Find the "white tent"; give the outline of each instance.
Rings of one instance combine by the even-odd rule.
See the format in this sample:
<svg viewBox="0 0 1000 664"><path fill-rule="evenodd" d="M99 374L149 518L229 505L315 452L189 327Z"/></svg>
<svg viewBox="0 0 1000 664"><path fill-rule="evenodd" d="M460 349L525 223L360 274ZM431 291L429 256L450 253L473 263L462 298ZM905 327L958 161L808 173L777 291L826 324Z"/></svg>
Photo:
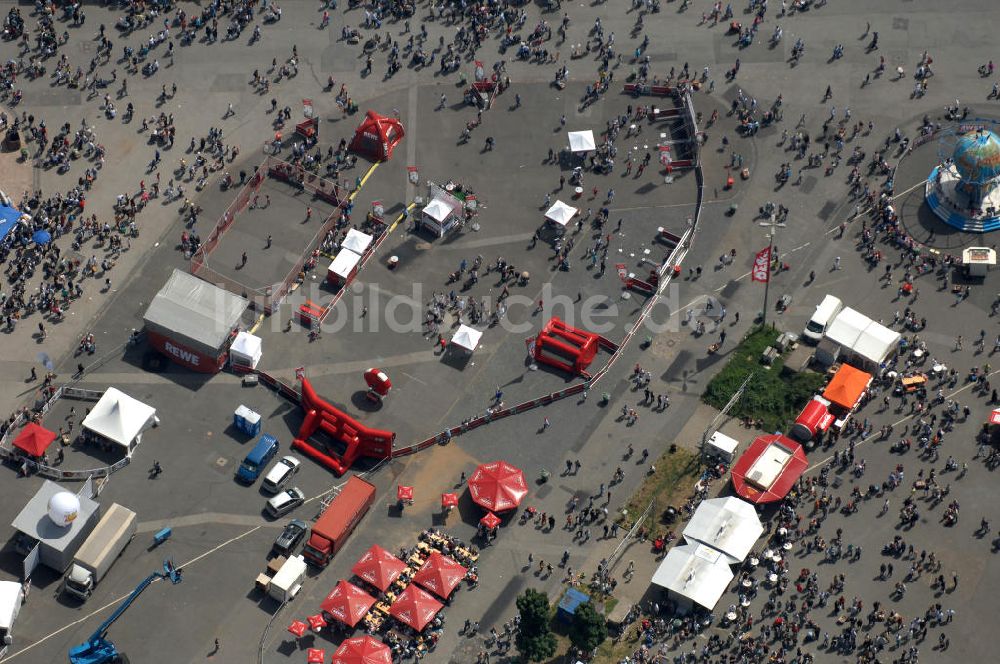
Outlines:
<svg viewBox="0 0 1000 664"><path fill-rule="evenodd" d="M361 259L360 255L348 249L342 249L334 259L328 269L328 278L333 277L338 280L345 281L352 276Z"/></svg>
<svg viewBox="0 0 1000 664"><path fill-rule="evenodd" d="M429 204L422 209L421 223L441 237L458 223L461 215L455 212L461 210L461 203L453 197L442 192L444 195L433 198Z"/></svg>
<svg viewBox="0 0 1000 664"><path fill-rule="evenodd" d="M685 539L710 546L723 554L731 565L743 561L762 534L764 529L753 506L737 497L727 497L706 500L702 501L689 522L683 531Z"/></svg>
<svg viewBox="0 0 1000 664"><path fill-rule="evenodd" d="M256 336L244 331L240 331L231 346L230 351L230 355L234 364L255 368L262 356L262 340Z"/></svg>
<svg viewBox="0 0 1000 664"><path fill-rule="evenodd" d="M895 351L901 335L849 307L842 310L831 324L826 333L826 338L840 346L845 353L859 359L864 363L880 364Z"/></svg>
<svg viewBox="0 0 1000 664"><path fill-rule="evenodd" d="M676 601L683 610L690 610L695 603L709 610L713 610L734 576L724 555L711 547L700 544L684 544L671 549L652 577L652 583L666 589L670 597Z"/></svg>
<svg viewBox="0 0 1000 664"><path fill-rule="evenodd" d="M341 245L342 249L348 249L360 255L364 255L365 252L371 244L374 239L369 235L355 229L350 229Z"/></svg>
<svg viewBox="0 0 1000 664"><path fill-rule="evenodd" d="M859 338L852 350L858 355L874 364L879 364L886 360L897 348L901 335L897 332L890 329L873 320Z"/></svg>
<svg viewBox="0 0 1000 664"><path fill-rule="evenodd" d="M566 226L578 212L578 209L570 206L558 199L549 209L545 214L545 218L561 226Z"/></svg>
<svg viewBox="0 0 1000 664"><path fill-rule="evenodd" d="M575 153L592 151L596 149L594 134L592 130L587 130L583 131L574 131L568 132L568 139L571 152Z"/></svg>
<svg viewBox="0 0 1000 664"><path fill-rule="evenodd" d="M113 387L109 387L82 422L82 427L86 430L120 445L126 449L126 455L130 456L135 447L141 440L140 433L155 421L156 409L128 395Z"/></svg>
<svg viewBox="0 0 1000 664"><path fill-rule="evenodd" d="M826 337L846 349L853 349L865 329L871 321L868 317L849 307L845 307L831 323L826 332Z"/></svg>
<svg viewBox="0 0 1000 664"><path fill-rule="evenodd" d="M726 464L732 463L736 455L739 445L739 441L716 430L706 442L706 446L704 453L709 456L714 456L719 458Z"/></svg>
<svg viewBox="0 0 1000 664"><path fill-rule="evenodd" d="M451 343L472 352L477 347L483 333L462 323L452 338Z"/></svg>

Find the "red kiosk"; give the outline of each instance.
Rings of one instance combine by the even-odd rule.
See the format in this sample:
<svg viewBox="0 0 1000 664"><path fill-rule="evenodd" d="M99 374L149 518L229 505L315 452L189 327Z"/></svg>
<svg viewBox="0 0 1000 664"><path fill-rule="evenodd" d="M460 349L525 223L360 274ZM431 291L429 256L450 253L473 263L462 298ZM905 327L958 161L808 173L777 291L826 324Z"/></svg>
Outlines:
<svg viewBox="0 0 1000 664"><path fill-rule="evenodd" d="M391 457L395 432L373 429L362 424L318 396L307 379L303 377L301 383L301 404L307 414L291 447L297 449L333 471L339 476L346 472L360 456L381 460ZM340 454L328 447L322 449L308 439L318 431L325 434L346 447Z"/></svg>
<svg viewBox="0 0 1000 664"><path fill-rule="evenodd" d="M535 360L577 375L589 378L586 369L594 359L600 345L612 345L601 336L571 327L556 317L552 317L545 325L534 342L533 356Z"/></svg>
<svg viewBox="0 0 1000 664"><path fill-rule="evenodd" d="M782 434L771 434L757 437L746 451L732 467L731 473L733 488L739 496L754 504L762 504L780 501L785 497L808 466L808 461L801 445Z"/></svg>
<svg viewBox="0 0 1000 664"><path fill-rule="evenodd" d="M393 149L402 139L405 133L402 125L398 119L381 116L373 111L368 110L365 118L356 130L349 147L351 151L367 157L375 161L387 161L391 157Z"/></svg>
<svg viewBox="0 0 1000 664"><path fill-rule="evenodd" d="M808 402L799 415L792 426L789 433L790 437L802 443L808 443L821 434L825 433L834 422L836 418L829 410L830 402L818 396Z"/></svg>

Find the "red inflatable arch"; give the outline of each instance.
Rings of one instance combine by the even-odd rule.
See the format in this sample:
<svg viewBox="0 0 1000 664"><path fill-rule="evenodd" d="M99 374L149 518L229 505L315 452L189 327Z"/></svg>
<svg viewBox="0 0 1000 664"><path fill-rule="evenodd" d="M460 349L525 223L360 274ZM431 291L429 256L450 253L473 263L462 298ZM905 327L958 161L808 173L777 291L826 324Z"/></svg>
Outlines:
<svg viewBox="0 0 1000 664"><path fill-rule="evenodd" d="M292 448L297 449L321 464L332 470L339 476L345 473L360 456L382 460L391 457L396 433L369 428L333 406L318 396L307 379L303 378L301 382L301 404L306 414L297 436L293 441ZM318 431L323 433L347 446L342 455L328 449L320 449L308 439Z"/></svg>
<svg viewBox="0 0 1000 664"><path fill-rule="evenodd" d="M594 359L601 345L613 346L599 335L574 328L566 324L557 317L552 317L545 325L535 341L533 357L537 361L586 378L590 377L586 370Z"/></svg>

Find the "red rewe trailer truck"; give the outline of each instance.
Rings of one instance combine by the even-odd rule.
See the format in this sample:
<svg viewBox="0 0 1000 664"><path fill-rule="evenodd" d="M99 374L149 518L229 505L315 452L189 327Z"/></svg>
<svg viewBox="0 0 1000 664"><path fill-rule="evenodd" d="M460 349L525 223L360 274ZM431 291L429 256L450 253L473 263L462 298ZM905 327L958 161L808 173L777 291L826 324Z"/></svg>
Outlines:
<svg viewBox="0 0 1000 664"><path fill-rule="evenodd" d="M301 553L307 562L318 567L325 567L333 556L342 548L343 544L366 513L374 501L376 490L372 484L355 475L350 477L339 494L329 505L312 527L309 539Z"/></svg>

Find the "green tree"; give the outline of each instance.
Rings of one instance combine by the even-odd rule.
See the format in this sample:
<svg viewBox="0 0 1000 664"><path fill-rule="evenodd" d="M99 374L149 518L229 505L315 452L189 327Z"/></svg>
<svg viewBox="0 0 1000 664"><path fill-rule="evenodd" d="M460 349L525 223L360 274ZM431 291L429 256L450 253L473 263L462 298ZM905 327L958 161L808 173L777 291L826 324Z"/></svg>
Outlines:
<svg viewBox="0 0 1000 664"><path fill-rule="evenodd" d="M549 629L550 612L547 594L532 589L528 589L516 599L516 603L521 619L519 631L515 642L518 650L524 659L529 662L538 662L552 657L555 653L557 645L556 639Z"/></svg>
<svg viewBox="0 0 1000 664"><path fill-rule="evenodd" d="M589 653L596 648L607 638L608 634L605 617L595 610L591 602L580 604L576 609L569 630L569 637L572 644L584 653Z"/></svg>

